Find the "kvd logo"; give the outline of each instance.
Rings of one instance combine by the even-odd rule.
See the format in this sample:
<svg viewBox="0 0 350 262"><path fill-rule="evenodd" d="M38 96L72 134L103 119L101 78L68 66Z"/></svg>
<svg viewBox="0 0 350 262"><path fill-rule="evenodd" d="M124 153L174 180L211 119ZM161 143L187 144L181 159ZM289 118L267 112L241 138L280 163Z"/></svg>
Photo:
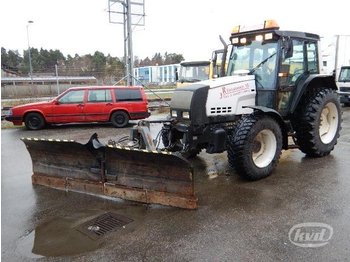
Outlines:
<svg viewBox="0 0 350 262"><path fill-rule="evenodd" d="M320 247L328 244L333 235L333 229L330 225L322 223L308 222L310 223L303 223L295 225L290 229L288 234L290 242L295 245L301 247Z"/></svg>

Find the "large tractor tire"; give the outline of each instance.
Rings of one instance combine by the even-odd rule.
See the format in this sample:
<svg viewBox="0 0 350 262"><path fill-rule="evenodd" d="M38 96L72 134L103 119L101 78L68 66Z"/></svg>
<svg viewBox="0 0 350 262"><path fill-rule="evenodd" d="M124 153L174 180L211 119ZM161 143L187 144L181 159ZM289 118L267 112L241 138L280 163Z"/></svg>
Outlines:
<svg viewBox="0 0 350 262"><path fill-rule="evenodd" d="M237 172L240 177L249 180L258 180L266 177L271 174L278 162L282 148L282 132L278 123L273 118L266 116L250 115L242 118L236 127L235 131L228 138L227 150L229 163Z"/></svg>
<svg viewBox="0 0 350 262"><path fill-rule="evenodd" d="M321 89L310 97L304 100L294 119L294 128L296 132L296 140L300 150L308 156L315 157L321 157L329 154L333 150L338 138L341 127L341 107L337 95L334 90L328 89Z"/></svg>

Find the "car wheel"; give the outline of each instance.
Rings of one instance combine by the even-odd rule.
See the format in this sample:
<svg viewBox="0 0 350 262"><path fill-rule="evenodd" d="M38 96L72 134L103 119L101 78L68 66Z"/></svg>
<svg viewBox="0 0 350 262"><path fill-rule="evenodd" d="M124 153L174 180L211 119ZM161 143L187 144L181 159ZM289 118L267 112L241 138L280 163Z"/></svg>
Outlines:
<svg viewBox="0 0 350 262"><path fill-rule="evenodd" d="M123 111L116 111L118 112L114 112L111 117L111 121L113 125L114 126L118 128L124 127L128 124L129 120L129 117L127 113Z"/></svg>
<svg viewBox="0 0 350 262"><path fill-rule="evenodd" d="M25 125L28 130L37 130L42 129L45 125L45 121L42 115L38 113L30 113L25 116Z"/></svg>

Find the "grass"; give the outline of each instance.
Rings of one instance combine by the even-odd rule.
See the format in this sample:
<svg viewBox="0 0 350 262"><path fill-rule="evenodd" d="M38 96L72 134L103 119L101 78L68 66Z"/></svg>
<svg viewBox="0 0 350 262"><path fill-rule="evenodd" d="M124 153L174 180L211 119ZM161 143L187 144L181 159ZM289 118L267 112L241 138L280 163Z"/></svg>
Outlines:
<svg viewBox="0 0 350 262"><path fill-rule="evenodd" d="M27 98L25 99L19 99L13 100L1 101L1 108L6 107L14 107L14 106L26 104L36 102L43 101L45 101L39 98Z"/></svg>
<svg viewBox="0 0 350 262"><path fill-rule="evenodd" d="M158 95L151 94L147 94L147 98L149 101L160 100L160 98L164 100L170 100L172 96L172 94L156 94Z"/></svg>
<svg viewBox="0 0 350 262"><path fill-rule="evenodd" d="M16 126L12 124L14 123L10 122L6 121L7 120L2 120L1 123L1 129L9 129L16 128L20 128L23 126Z"/></svg>

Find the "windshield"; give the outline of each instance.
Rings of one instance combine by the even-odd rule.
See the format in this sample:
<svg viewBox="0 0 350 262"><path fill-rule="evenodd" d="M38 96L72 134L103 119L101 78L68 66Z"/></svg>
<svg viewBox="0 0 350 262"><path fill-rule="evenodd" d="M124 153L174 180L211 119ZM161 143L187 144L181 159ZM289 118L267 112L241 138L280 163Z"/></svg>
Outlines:
<svg viewBox="0 0 350 262"><path fill-rule="evenodd" d="M234 45L230 54L227 75L250 74L254 74L257 83L257 87L268 88L272 88L274 85L276 77L275 76L276 67L277 47L277 42L272 42L252 41L244 45Z"/></svg>
<svg viewBox="0 0 350 262"><path fill-rule="evenodd" d="M339 76L339 82L350 82L350 68L342 68Z"/></svg>
<svg viewBox="0 0 350 262"><path fill-rule="evenodd" d="M184 66L182 65L180 69L179 80L181 82L196 82L209 79L209 65L201 65L187 66L189 65Z"/></svg>

